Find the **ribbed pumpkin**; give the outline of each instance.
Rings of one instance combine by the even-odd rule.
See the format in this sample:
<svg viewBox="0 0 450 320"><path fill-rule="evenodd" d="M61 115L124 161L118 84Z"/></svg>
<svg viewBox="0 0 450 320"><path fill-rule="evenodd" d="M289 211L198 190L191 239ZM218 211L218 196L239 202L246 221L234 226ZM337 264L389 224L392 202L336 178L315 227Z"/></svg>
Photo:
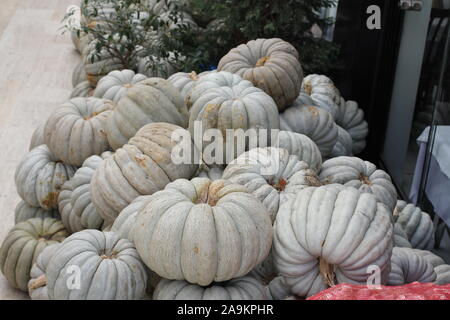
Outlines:
<svg viewBox="0 0 450 320"><path fill-rule="evenodd" d="M164 279L160 281L154 292L153 297L154 300L266 300L270 299L264 286L255 279L249 276L245 276L243 277L220 283L214 283L207 287L203 287L180 280L168 280Z"/></svg>
<svg viewBox="0 0 450 320"><path fill-rule="evenodd" d="M273 300L285 300L292 295L292 294L289 287L286 283L285 279L283 277L279 276L280 277L276 277L271 281L270 282L267 287L270 294Z"/></svg>
<svg viewBox="0 0 450 320"><path fill-rule="evenodd" d="M157 122L165 122L174 124L185 128L188 124L188 111L179 92L166 80L159 78L151 78L142 81L127 90L127 94L120 99L112 115L108 118L106 131L109 143L113 149L119 148L128 142L129 139L133 137L140 128L147 124Z"/></svg>
<svg viewBox="0 0 450 320"><path fill-rule="evenodd" d="M368 134L368 125L364 118L364 114L363 110L359 108L357 103L354 101L345 101L342 97L339 106L339 114L336 119L336 123L343 128L349 133L352 138L353 142L352 150L354 154L359 154L365 148L366 144L366 138Z"/></svg>
<svg viewBox="0 0 450 320"><path fill-rule="evenodd" d="M56 243L46 247L38 256L36 260L31 269L30 275L31 279L28 283L28 291L30 296L32 300L49 300L46 281L45 273L49 264L50 260L59 248L62 243Z"/></svg>
<svg viewBox="0 0 450 320"><path fill-rule="evenodd" d="M121 239L115 234L111 232L103 232L95 230L85 230L69 236L61 245L50 260L45 274L46 278L48 295L51 300L137 300L142 299L145 293L147 278L147 274L140 258L132 243L125 239ZM79 267L80 283L79 289L74 290L67 285L74 274L72 268Z"/></svg>
<svg viewBox="0 0 450 320"><path fill-rule="evenodd" d="M42 208L30 206L28 203L22 200L17 205L15 209L15 224L34 218L39 218L43 219L48 218L54 218L59 219L60 217L58 210L46 210Z"/></svg>
<svg viewBox="0 0 450 320"><path fill-rule="evenodd" d="M330 159L324 162L319 177L323 184L333 183L337 183L357 188L361 192L374 194L377 200L386 205L389 210L393 213L397 199L397 193L389 175L384 171L379 169L373 164L356 157L349 157L343 156Z"/></svg>
<svg viewBox="0 0 450 320"><path fill-rule="evenodd" d="M322 165L322 157L319 149L315 143L311 139L305 135L289 131L280 131L278 135L278 141L271 145L281 148L286 149L290 155L294 155L298 156L299 160L304 161L309 165L312 170L319 171Z"/></svg>
<svg viewBox="0 0 450 320"><path fill-rule="evenodd" d="M373 195L365 193L361 194L357 189L338 185L330 185L316 188L312 187L302 190L295 196L281 204L274 226L274 233L273 254L275 267L291 289L292 293L301 297L308 297L338 283L355 283L366 284L367 280L371 273L367 268L374 265L378 266L381 272L381 284L386 284L390 270L390 260L393 244L393 228L391 220L391 214L383 204L379 203Z"/></svg>
<svg viewBox="0 0 450 320"><path fill-rule="evenodd" d="M286 131L291 131L308 136L318 147L321 153L322 157L328 157L331 153L338 140L338 128L329 112L314 106L294 106L289 108L283 113L280 116L280 129Z"/></svg>
<svg viewBox="0 0 450 320"><path fill-rule="evenodd" d="M72 178L64 183L58 199L58 207L63 223L71 234L86 229L100 229L104 222L100 215L98 214L97 209L91 200L90 187L90 183L96 169L105 158L106 158L112 155L109 153L105 153L101 156L92 156L85 160L81 168L77 170Z"/></svg>
<svg viewBox="0 0 450 320"><path fill-rule="evenodd" d="M52 244L61 242L69 234L59 219L47 218L43 219L37 218L33 218L20 223L14 226L7 235L0 249L0 267L1 271L8 281L10 285L23 291L28 291L28 282L30 279L30 271L36 259L44 248Z"/></svg>
<svg viewBox="0 0 450 320"><path fill-rule="evenodd" d="M29 150L30 151L36 147L41 145L44 144L45 144L44 138L45 122L42 122L35 130L32 135L30 143Z"/></svg>
<svg viewBox="0 0 450 320"><path fill-rule="evenodd" d="M189 73L183 72L179 72L172 75L167 79L174 87L178 89L183 99L187 98L188 94L195 84L197 80L198 80L202 77L214 71L206 71L199 74L198 74L194 71L193 71Z"/></svg>
<svg viewBox="0 0 450 320"><path fill-rule="evenodd" d="M44 139L51 152L65 163L70 165L81 166L84 160L93 155L98 155L110 149L106 136L105 130L107 117L111 114L114 106L109 100L94 98L75 98L57 108L53 114L48 118L44 132Z"/></svg>
<svg viewBox="0 0 450 320"><path fill-rule="evenodd" d="M94 96L98 98L108 99L116 103L124 96L127 94L128 90L136 84L148 78L142 74L137 74L132 70L114 70L100 80L97 85L95 89Z"/></svg>
<svg viewBox="0 0 450 320"><path fill-rule="evenodd" d="M255 148L243 154L228 164L224 171L222 178L244 186L266 207L273 222L274 221L280 205L284 200L284 194L289 193L296 193L301 190L310 186L321 186L317 173L310 169L307 163L299 160L297 156L291 155L284 149L268 147L270 148Z"/></svg>
<svg viewBox="0 0 450 320"><path fill-rule="evenodd" d="M166 123L153 123L143 127L126 145L116 150L115 154L102 162L95 172L91 182L91 197L100 214L108 223L112 223L122 210L136 198L141 195L149 195L164 188L170 182L180 178L192 178L199 166L194 164L175 164L172 160L172 150L177 143L171 139L175 130L184 130L180 127ZM195 149L192 143L191 148Z"/></svg>
<svg viewBox="0 0 450 320"><path fill-rule="evenodd" d="M423 256L414 250L416 249L395 247L393 249L391 261L391 270L389 277L388 285L397 286L415 282L426 283L436 281L436 274L434 271L433 265L426 260Z"/></svg>
<svg viewBox="0 0 450 320"><path fill-rule="evenodd" d="M79 84L82 82L87 81L87 78L85 69L85 65L83 61L82 61L77 64L72 73L72 85L74 88Z"/></svg>
<svg viewBox="0 0 450 320"><path fill-rule="evenodd" d="M185 280L191 283L206 286L212 283L225 281L248 274L253 268L267 257L272 241L272 228L268 211L245 187L233 184L226 180L211 181L204 178L194 178L192 181L180 179L168 184L164 190L154 194L148 203L139 213L132 233L134 242L139 253L146 265L163 278L174 280Z"/></svg>
<svg viewBox="0 0 450 320"><path fill-rule="evenodd" d="M352 149L353 143L352 139L350 135L346 130L339 126L338 127L338 139L331 153L330 158L342 156L352 156Z"/></svg>
<svg viewBox="0 0 450 320"><path fill-rule="evenodd" d="M48 210L57 208L57 201L59 193L64 182L71 178L76 170L76 167L64 164L58 160L50 151L46 145L40 145L29 152L22 160L17 167L15 173L15 182L17 191L21 198L26 201L30 206L41 207Z"/></svg>
<svg viewBox="0 0 450 320"><path fill-rule="evenodd" d="M111 227L111 231L116 233L120 238L127 239L133 242L132 237L132 230L136 221L138 213L147 203L151 198L151 196L140 196L135 199L127 206L123 209L115 220Z"/></svg>
<svg viewBox="0 0 450 320"><path fill-rule="evenodd" d="M396 205L396 224L400 225L406 233L407 237L413 248L431 250L434 246L434 226L429 214L423 212L420 208L415 206L416 205L406 203L405 201L399 200Z"/></svg>
<svg viewBox="0 0 450 320"><path fill-rule="evenodd" d="M403 228L398 224L394 224L394 246L399 247L413 248L412 247L412 246L408 239L407 235Z"/></svg>
<svg viewBox="0 0 450 320"><path fill-rule="evenodd" d="M263 90L274 99L280 111L282 111L296 99L300 92L303 76L303 72L298 57L298 52L292 45L278 38L271 39L262 39L252 40L233 49L221 59L218 66L218 70L231 72L239 75L243 78L250 81L256 86Z"/></svg>
<svg viewBox="0 0 450 320"><path fill-rule="evenodd" d="M240 129L244 130L253 129L267 129L266 136L268 143L270 143L271 129L279 129L279 118L276 105L272 98L260 89L253 86L249 81L243 80L238 76L227 72L217 72L206 75L198 80L193 88L190 92L187 99L189 105L193 104L190 110L189 127L190 132L193 137L197 134L196 129L201 122L203 132L209 129L220 129L224 142L224 161L233 159L239 155L235 145L234 149L229 146L233 141L227 140L227 129L233 130ZM244 149L248 150L249 146L247 144ZM226 152L226 150L230 150L232 154ZM205 143L204 148L209 145Z"/></svg>
<svg viewBox="0 0 450 320"><path fill-rule="evenodd" d="M76 85L73 89L70 96L70 99L78 97L88 97L93 96L95 88L86 80L87 81L83 81Z"/></svg>
<svg viewBox="0 0 450 320"><path fill-rule="evenodd" d="M318 108L322 109L330 113L333 119L337 118L339 110L338 107L329 96L325 95L317 95L309 96L306 92L301 92L299 96L296 99L290 106L291 107L310 106L314 106Z"/></svg>
<svg viewBox="0 0 450 320"><path fill-rule="evenodd" d="M423 250L415 249L415 253L416 252L422 256L426 261L433 265L434 271L436 274L436 278L435 283L439 285L443 285L450 284L450 265L446 264L444 260L440 257L429 251L425 250Z"/></svg>
<svg viewBox="0 0 450 320"><path fill-rule="evenodd" d="M330 78L324 75L310 74L303 79L302 86L302 91L310 95L313 100L321 100L327 97L335 104L335 108L340 103L341 97L340 93Z"/></svg>

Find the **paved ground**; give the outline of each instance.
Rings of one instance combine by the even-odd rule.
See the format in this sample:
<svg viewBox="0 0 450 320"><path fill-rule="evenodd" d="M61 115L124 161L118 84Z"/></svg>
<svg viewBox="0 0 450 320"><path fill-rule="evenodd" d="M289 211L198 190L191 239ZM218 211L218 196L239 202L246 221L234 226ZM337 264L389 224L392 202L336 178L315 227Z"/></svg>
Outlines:
<svg viewBox="0 0 450 320"><path fill-rule="evenodd" d="M80 0L0 0L0 7L0 170L0 244L13 224L14 209L19 200L14 183L14 171L18 163L28 150L29 142L35 127L49 115L57 106L67 100L71 91L71 73L79 58L71 43L70 38L67 34L61 36L60 22L68 5L73 4L79 4ZM4 277L0 273L0 299L24 299L26 295L9 287Z"/></svg>

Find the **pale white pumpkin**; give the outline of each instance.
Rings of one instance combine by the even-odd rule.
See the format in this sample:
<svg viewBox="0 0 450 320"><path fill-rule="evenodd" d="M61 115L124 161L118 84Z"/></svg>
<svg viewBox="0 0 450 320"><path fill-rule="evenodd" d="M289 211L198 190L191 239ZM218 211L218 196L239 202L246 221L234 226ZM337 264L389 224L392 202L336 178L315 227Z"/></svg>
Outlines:
<svg viewBox="0 0 450 320"><path fill-rule="evenodd" d="M331 108L338 108L338 104L340 103L341 96L339 91L334 84L332 80L328 77L324 75L310 74L303 79L302 86L302 91L311 96L314 101L319 100L327 101L326 97L330 98L332 103L335 105ZM336 111L336 115L338 114Z"/></svg>
<svg viewBox="0 0 450 320"><path fill-rule="evenodd" d="M91 85L89 81L85 80L87 81L83 81L76 85L73 89L70 96L70 99L78 97L88 97L93 96L95 88Z"/></svg>
<svg viewBox="0 0 450 320"><path fill-rule="evenodd" d="M275 220L280 204L285 201L284 194L289 193L296 193L301 190L310 186L320 186L321 184L316 172L310 169L307 163L299 160L297 156L289 154L287 150L279 148L267 147L269 148L255 148L243 154L228 164L224 171L222 178L244 186L266 207L273 222Z"/></svg>
<svg viewBox="0 0 450 320"><path fill-rule="evenodd" d="M165 122L174 124L185 128L188 124L188 111L179 92L166 80L159 78L150 78L136 84L132 87L128 89L127 94L120 99L112 115L108 118L106 130L109 143L113 149L119 148L128 142L129 139L133 137L140 128L147 124L157 122Z"/></svg>
<svg viewBox="0 0 450 320"><path fill-rule="evenodd" d="M167 185L165 189L154 194L151 199L138 215L132 234L137 250L147 266L163 278L174 280L185 280L191 283L206 286L214 282L221 282L246 275L269 254L272 241L272 228L269 214L265 208L245 187L223 180L212 181L204 178L195 178L191 180L179 179Z"/></svg>
<svg viewBox="0 0 450 320"><path fill-rule="evenodd" d="M57 208L57 201L59 193L64 182L70 179L76 170L76 167L64 164L57 159L50 151L46 145L40 145L29 152L22 160L17 167L15 173L15 182L17 191L20 197L30 205L36 207L41 207L48 210Z"/></svg>
<svg viewBox="0 0 450 320"><path fill-rule="evenodd" d="M80 61L76 66L73 71L72 74L72 85L74 88L79 84L82 82L87 81L87 79L84 62L82 61Z"/></svg>
<svg viewBox="0 0 450 320"><path fill-rule="evenodd" d="M415 251L415 249L409 248L394 247L392 252L391 265L391 270L389 277L388 285L397 286L415 282L425 283L434 282L436 279L436 274L434 271L433 265L426 260L423 256Z"/></svg>
<svg viewBox="0 0 450 320"><path fill-rule="evenodd" d="M276 277L268 284L267 288L273 300L285 300L292 295L292 294L289 287L286 283L285 279L283 277L279 276L280 277Z"/></svg>
<svg viewBox="0 0 450 320"><path fill-rule="evenodd" d="M155 290L153 297L154 300L269 300L270 298L267 294L264 286L255 279L249 276L246 276L220 283L214 283L207 287L202 287L198 285L192 284L182 280L169 280L165 279L161 280Z"/></svg>
<svg viewBox="0 0 450 320"><path fill-rule="evenodd" d="M219 159L220 164L229 162L250 148L250 142L246 141L244 146L239 145L235 138L226 133L234 133L236 129L248 130L253 128L259 141L263 139L270 145L271 129L279 129L279 117L276 105L272 98L260 89L253 86L250 82L228 72L215 72L204 76L197 81L187 97L188 105L193 104L190 110L189 128L192 138L197 134L199 125L204 132L209 129L219 129L224 145L223 160ZM203 141L204 155L210 155L207 147L211 143ZM209 160L205 160L207 165L211 164ZM258 131L265 128L265 132Z"/></svg>
<svg viewBox="0 0 450 320"><path fill-rule="evenodd" d="M60 217L58 210L46 210L42 208L30 206L28 203L22 200L17 205L15 209L15 224L34 218L39 218L43 219L48 218L54 218L59 219Z"/></svg>
<svg viewBox="0 0 450 320"><path fill-rule="evenodd" d="M366 138L368 134L368 125L364 118L364 114L363 110L359 108L357 103L354 101L345 101L342 97L339 106L339 114L336 119L336 123L343 128L349 133L352 138L353 142L352 150L354 154L358 154L363 151L366 145Z"/></svg>
<svg viewBox="0 0 450 320"><path fill-rule="evenodd" d="M284 278L292 293L301 297L308 297L338 283L366 284L368 278L372 272L367 268L374 265L379 267L381 284L386 284L390 270L390 260L393 244L393 228L391 220L391 214L384 205L378 202L372 194L365 193L361 194L357 189L338 185L329 185L316 188L312 187L302 190L295 196L281 204L274 226L273 254L275 267L279 274Z"/></svg>
<svg viewBox="0 0 450 320"><path fill-rule="evenodd" d="M389 175L384 171L379 169L373 164L356 157L350 157L342 156L327 160L323 163L321 171L319 175L321 182L325 184L332 183L336 183L357 188L362 193L370 193L374 194L377 200L386 205L389 210L393 213L397 199L397 193Z"/></svg>
<svg viewBox="0 0 450 320"><path fill-rule="evenodd" d="M86 229L99 229L103 226L104 221L98 213L96 208L91 199L90 188L90 183L96 169L104 159L110 157L111 153L106 153L101 156L92 156L85 160L81 168L79 168L71 179L65 182L59 195L58 200L58 207L62 221L71 234Z"/></svg>
<svg viewBox="0 0 450 320"><path fill-rule="evenodd" d="M91 97L92 98L75 98L57 108L53 114L47 120L44 132L44 139L51 152L65 163L78 166L81 166L84 160L93 155L99 155L110 148L106 137L105 129L107 117L111 114L114 106L109 100L100 99Z"/></svg>
<svg viewBox="0 0 450 320"><path fill-rule="evenodd" d="M443 285L450 284L450 265L446 264L444 260L440 257L430 251L426 250L415 249L414 251L419 254L428 262L432 265L436 274L436 279L435 283L439 285Z"/></svg>
<svg viewBox="0 0 450 320"><path fill-rule="evenodd" d="M59 219L47 218L43 219L39 218L34 218L19 223L12 228L7 235L0 249L0 270L12 287L28 292L28 283L30 279L30 272L33 264L38 256L44 248L52 244L61 242L69 234Z"/></svg>
<svg viewBox="0 0 450 320"><path fill-rule="evenodd" d="M182 96L184 100L185 99L187 98L188 94L192 89L197 80L205 75L215 71L206 71L199 74L198 74L194 71L193 71L189 73L184 72L180 72L173 74L167 79L174 87L178 89Z"/></svg>
<svg viewBox="0 0 450 320"><path fill-rule="evenodd" d="M146 289L147 275L144 265L132 243L125 239L121 239L112 232L103 232L95 230L85 230L72 235L65 240L51 258L46 271L47 290L50 300L138 300L143 298ZM76 290L71 289L66 285L73 273L73 267L79 267L80 276L80 288Z"/></svg>
<svg viewBox="0 0 450 320"><path fill-rule="evenodd" d="M352 149L353 143L352 139L350 135L346 130L339 126L338 127L338 139L331 153L330 158L342 156L352 156Z"/></svg>
<svg viewBox="0 0 450 320"><path fill-rule="evenodd" d="M141 81L142 81L148 78L144 75L139 73L137 74L132 70L125 69L127 70L115 70L109 73L99 81L95 89L94 96L98 98L108 99L116 103L124 96L126 95L128 90L133 86Z"/></svg>
<svg viewBox="0 0 450 320"><path fill-rule="evenodd" d="M331 153L338 140L338 128L329 112L314 106L292 106L280 115L280 126L281 130L294 132L306 135L317 145L321 153L322 157L328 157Z"/></svg>
<svg viewBox="0 0 450 320"><path fill-rule="evenodd" d="M129 239L127 240L133 241L131 231L133 228L139 212L147 203L151 198L151 196L140 196L135 199L127 206L123 209L115 220L111 227L111 231L116 233L120 238Z"/></svg>
<svg viewBox="0 0 450 320"><path fill-rule="evenodd" d="M394 245L397 247L401 247L412 248L412 246L408 239L407 235L403 228L399 224L395 223L394 226Z"/></svg>
<svg viewBox="0 0 450 320"><path fill-rule="evenodd" d="M431 250L434 246L434 226L429 214L424 212L413 204L409 204L404 201L400 200L396 204L397 217L396 224L400 225L406 233L411 244L413 248Z"/></svg>
<svg viewBox="0 0 450 320"><path fill-rule="evenodd" d="M302 68L298 59L298 52L292 45L278 38L271 39L262 39L252 40L233 49L220 60L218 67L218 71L227 71L237 74L246 80L250 81L256 86L263 90L274 99L280 111L282 111L296 99L300 92L303 76Z"/></svg>
<svg viewBox="0 0 450 320"><path fill-rule="evenodd" d="M45 122L43 122L39 124L39 125L35 130L32 135L30 143L29 150L30 151L36 147L41 145L44 144L45 144L44 137Z"/></svg>
<svg viewBox="0 0 450 320"><path fill-rule="evenodd" d="M45 273L47 269L50 259L59 248L62 243L56 243L46 247L38 256L36 260L31 269L30 274L31 279L28 283L28 292L32 300L49 300L46 283Z"/></svg>
<svg viewBox="0 0 450 320"><path fill-rule="evenodd" d="M172 150L178 143L172 139L173 132L185 130L180 127L166 123L154 123L144 126L126 145L116 150L115 154L102 162L95 172L91 182L91 197L101 217L111 224L122 210L136 198L141 195L149 195L164 188L170 182L180 178L192 178L199 166L191 162L184 164L177 164L172 161ZM191 149L195 148L191 141Z"/></svg>
<svg viewBox="0 0 450 320"><path fill-rule="evenodd" d="M298 156L299 160L306 162L312 170L319 171L322 165L322 157L319 149L315 143L311 139L305 135L290 131L280 131L278 134L278 141L276 141L271 145L281 148L286 149L290 155L294 155Z"/></svg>

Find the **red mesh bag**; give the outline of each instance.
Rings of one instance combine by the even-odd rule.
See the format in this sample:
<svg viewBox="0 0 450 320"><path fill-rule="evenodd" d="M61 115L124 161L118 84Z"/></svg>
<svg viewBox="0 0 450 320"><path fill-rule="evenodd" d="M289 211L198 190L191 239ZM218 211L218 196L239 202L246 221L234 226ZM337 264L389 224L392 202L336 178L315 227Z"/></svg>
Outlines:
<svg viewBox="0 0 450 320"><path fill-rule="evenodd" d="M416 283L418 282L401 286L385 286L371 287L364 285L358 285L340 284L323 291L322 291L306 300L450 300L450 284L446 285L437 285L430 283Z"/></svg>

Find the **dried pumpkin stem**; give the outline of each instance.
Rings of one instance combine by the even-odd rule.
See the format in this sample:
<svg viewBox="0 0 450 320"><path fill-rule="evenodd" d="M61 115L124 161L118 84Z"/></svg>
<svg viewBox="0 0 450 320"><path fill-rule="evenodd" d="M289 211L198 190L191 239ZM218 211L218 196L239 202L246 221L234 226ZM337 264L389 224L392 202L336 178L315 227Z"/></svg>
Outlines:
<svg viewBox="0 0 450 320"><path fill-rule="evenodd" d="M267 56L265 56L261 58L256 62L256 67L260 67L265 65L265 64L269 59L269 57Z"/></svg>
<svg viewBox="0 0 450 320"><path fill-rule="evenodd" d="M45 274L40 276L29 286L29 289L34 290L35 290L42 287L46 286L47 282L47 280Z"/></svg>
<svg viewBox="0 0 450 320"><path fill-rule="evenodd" d="M330 264L324 259L321 256L319 259L319 271L321 275L324 282L330 287L334 286L335 284L335 275L334 270L335 272L335 266Z"/></svg>
<svg viewBox="0 0 450 320"><path fill-rule="evenodd" d="M369 186L373 184L372 183L367 176L365 176L361 174L359 177L359 180L363 183L369 185Z"/></svg>
<svg viewBox="0 0 450 320"><path fill-rule="evenodd" d="M194 81L198 80L199 77L198 76L196 72L194 71L192 71L189 75L190 79Z"/></svg>

